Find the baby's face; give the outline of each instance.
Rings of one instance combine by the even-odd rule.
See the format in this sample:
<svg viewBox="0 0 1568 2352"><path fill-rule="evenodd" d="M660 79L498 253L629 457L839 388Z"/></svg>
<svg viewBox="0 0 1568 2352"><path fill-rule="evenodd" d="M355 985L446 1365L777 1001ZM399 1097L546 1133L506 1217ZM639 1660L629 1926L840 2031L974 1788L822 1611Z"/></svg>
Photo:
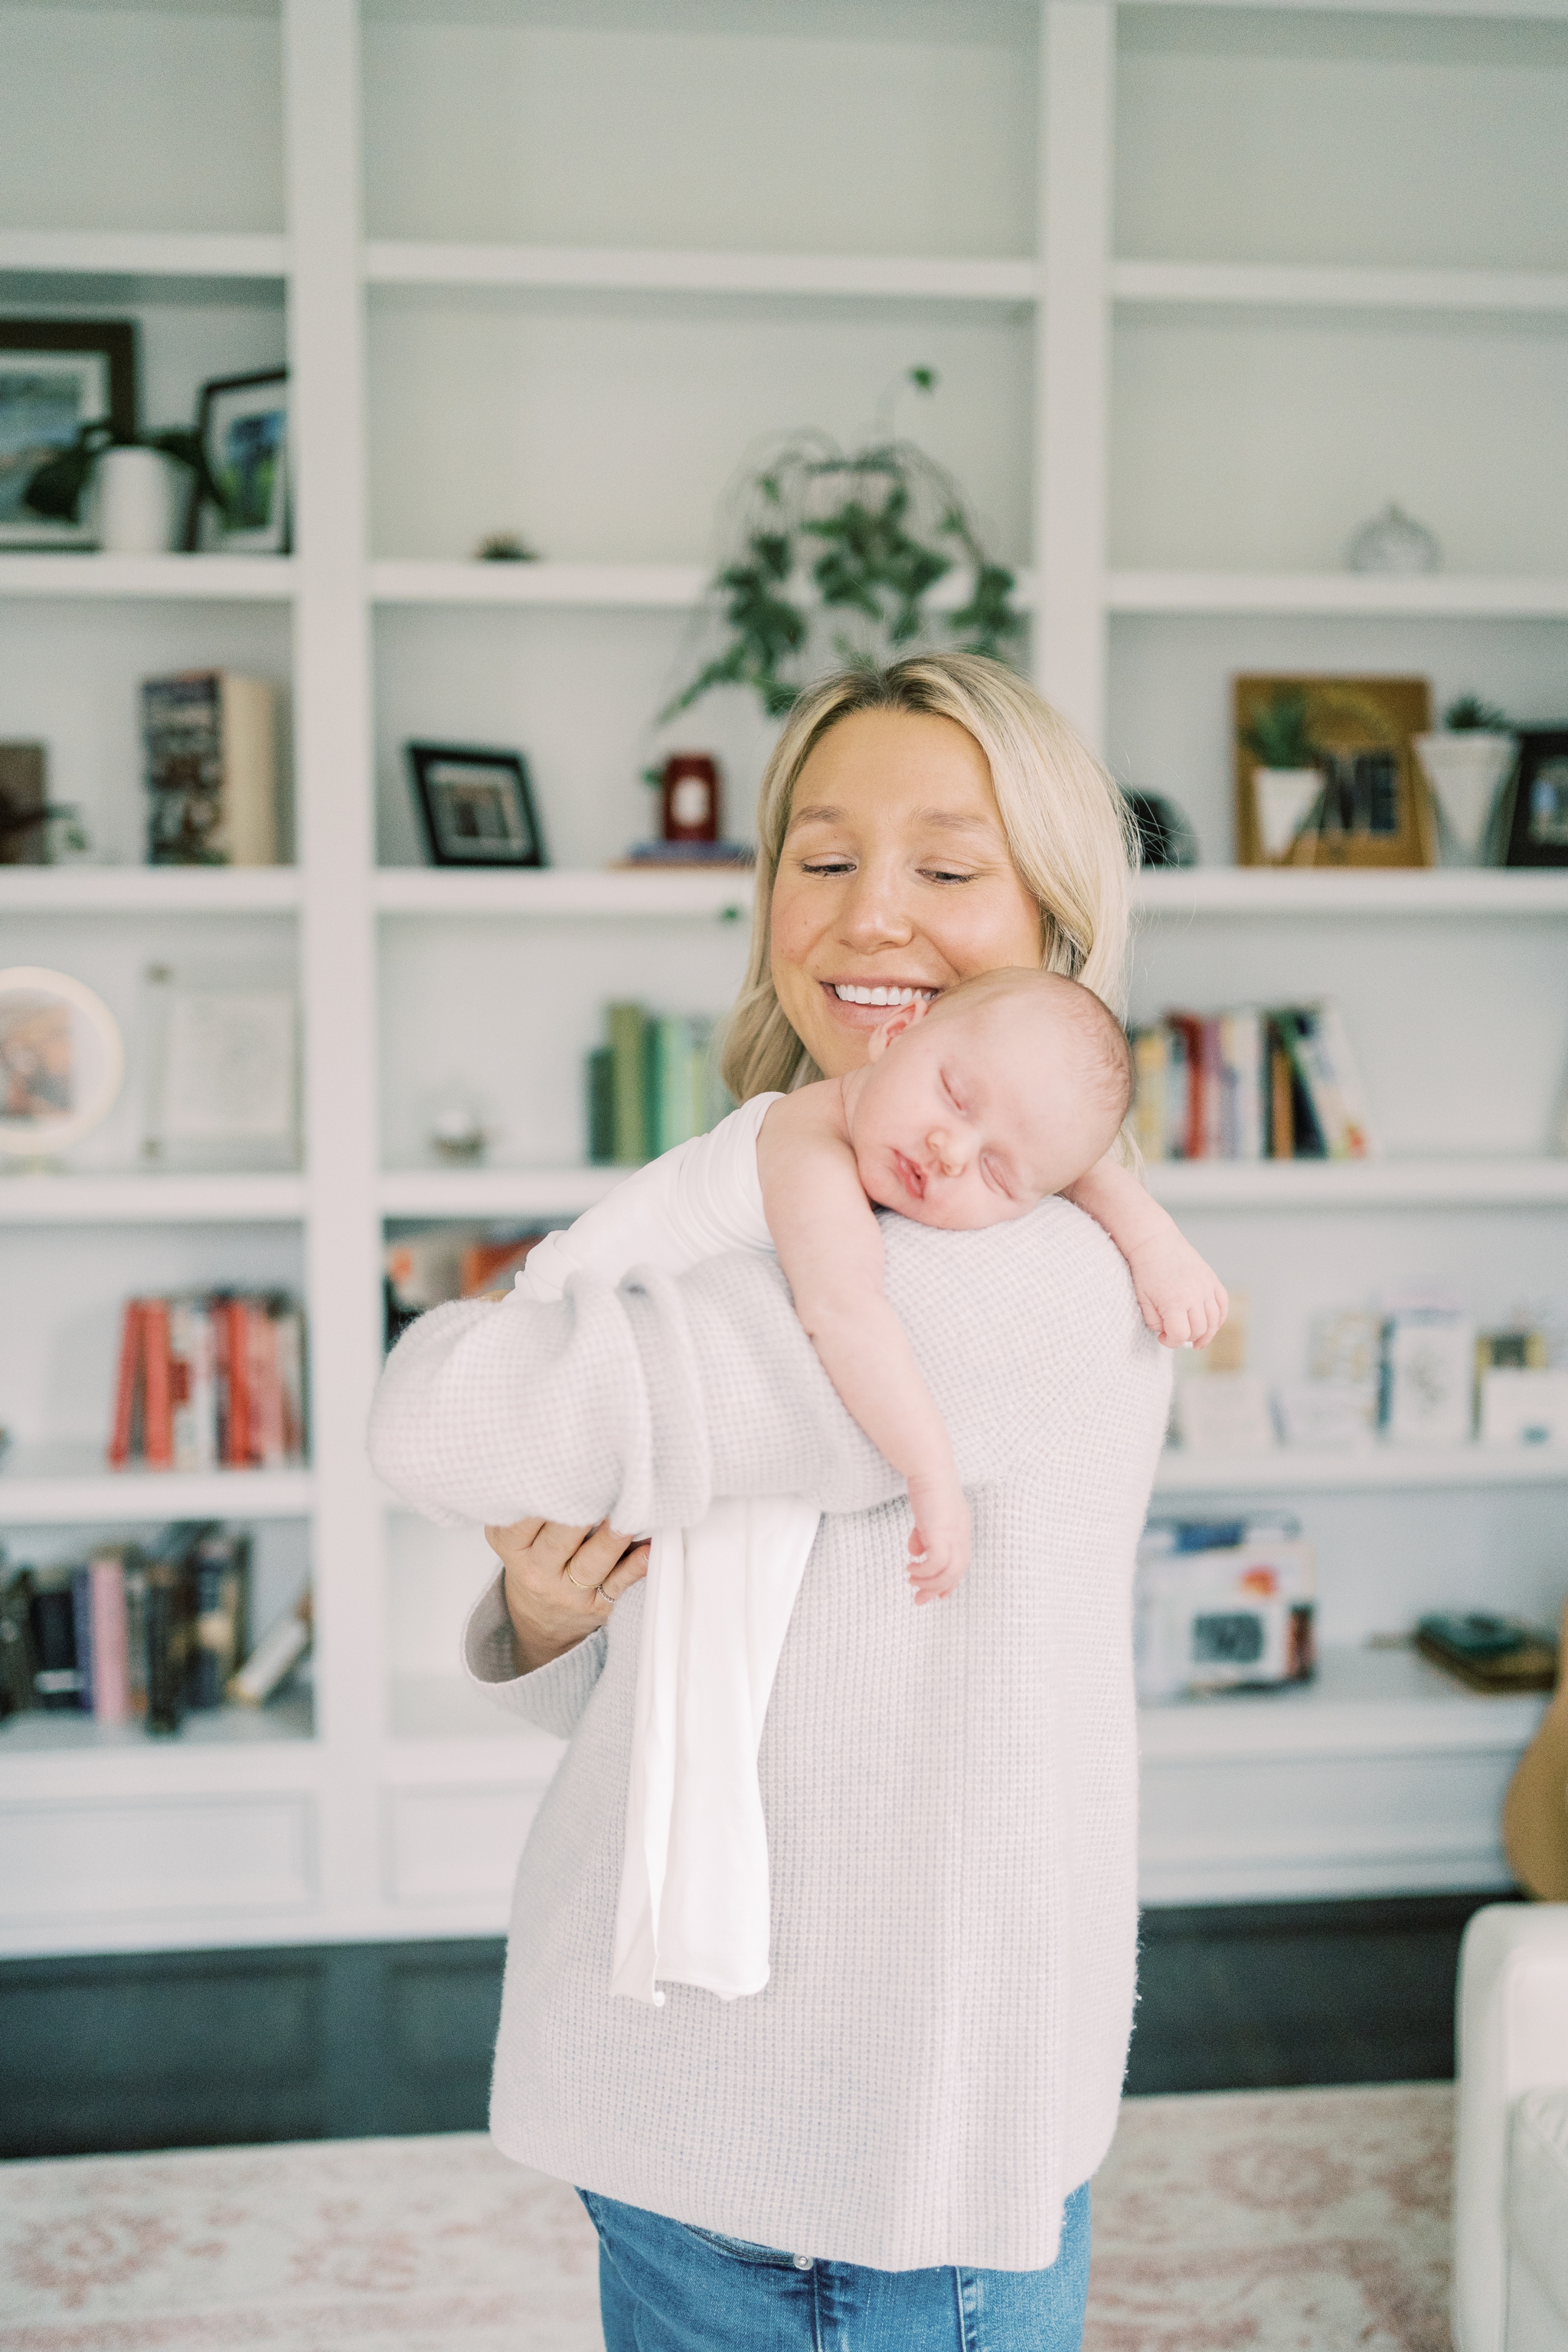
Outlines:
<svg viewBox="0 0 1568 2352"><path fill-rule="evenodd" d="M975 1230L1016 1218L1085 1173L1109 1146L1102 1116L1092 1111L1079 1073L1082 1062L1062 1023L1038 1005L999 1000L943 1018L920 1022L895 1039L845 1091L850 1139L867 1197L917 1222L951 1230Z"/></svg>

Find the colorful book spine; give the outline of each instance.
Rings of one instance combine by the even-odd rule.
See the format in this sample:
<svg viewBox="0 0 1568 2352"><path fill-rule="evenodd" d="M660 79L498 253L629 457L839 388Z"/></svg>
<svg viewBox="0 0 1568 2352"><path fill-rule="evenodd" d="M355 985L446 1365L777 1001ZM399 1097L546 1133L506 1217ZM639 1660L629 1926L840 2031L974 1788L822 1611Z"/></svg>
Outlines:
<svg viewBox="0 0 1568 2352"><path fill-rule="evenodd" d="M129 1638L124 1561L117 1552L108 1551L94 1556L85 1572L89 1586L91 1657L91 1708L97 1721L116 1726L129 1721L132 1713Z"/></svg>
<svg viewBox="0 0 1568 2352"><path fill-rule="evenodd" d="M614 1160L619 1165L639 1165L650 1156L647 1096L647 1017L640 1004L619 1002L609 1006L608 1022L612 1073Z"/></svg>
<svg viewBox="0 0 1568 2352"><path fill-rule="evenodd" d="M77 1672L76 1705L83 1713L94 1713L93 1634L90 1572L85 1566L72 1570L69 1581L73 1643Z"/></svg>

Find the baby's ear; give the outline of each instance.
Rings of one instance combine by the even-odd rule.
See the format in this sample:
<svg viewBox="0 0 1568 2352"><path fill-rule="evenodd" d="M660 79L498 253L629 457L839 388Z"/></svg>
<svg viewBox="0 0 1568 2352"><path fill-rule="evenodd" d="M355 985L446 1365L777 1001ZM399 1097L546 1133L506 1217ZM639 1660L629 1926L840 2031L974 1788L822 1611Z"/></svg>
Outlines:
<svg viewBox="0 0 1568 2352"><path fill-rule="evenodd" d="M897 1008L883 1024L870 1033L868 1042L868 1059L873 1062L879 1058L889 1045L923 1017L928 1010L928 1000L919 999L910 1005Z"/></svg>

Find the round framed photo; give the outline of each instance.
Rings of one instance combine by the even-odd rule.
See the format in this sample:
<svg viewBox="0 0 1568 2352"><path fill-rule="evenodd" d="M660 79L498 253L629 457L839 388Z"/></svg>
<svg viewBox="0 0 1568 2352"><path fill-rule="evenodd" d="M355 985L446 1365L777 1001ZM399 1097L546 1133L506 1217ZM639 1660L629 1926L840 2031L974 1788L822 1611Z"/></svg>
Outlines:
<svg viewBox="0 0 1568 2352"><path fill-rule="evenodd" d="M0 970L0 1159L44 1159L81 1139L107 1116L120 1093L124 1073L124 1054L121 1030L106 1004L94 992L69 975L45 968L18 966Z"/></svg>

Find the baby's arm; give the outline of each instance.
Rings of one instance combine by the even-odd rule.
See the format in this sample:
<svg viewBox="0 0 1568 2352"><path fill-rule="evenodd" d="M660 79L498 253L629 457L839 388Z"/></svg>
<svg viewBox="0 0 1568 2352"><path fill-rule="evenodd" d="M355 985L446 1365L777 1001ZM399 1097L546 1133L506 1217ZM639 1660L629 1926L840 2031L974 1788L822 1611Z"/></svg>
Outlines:
<svg viewBox="0 0 1568 2352"><path fill-rule="evenodd" d="M1063 1193L1101 1225L1127 1260L1145 1324L1167 1347L1206 1346L1225 1321L1229 1303L1224 1286L1169 1216L1147 1193L1135 1175L1107 1155Z"/></svg>
<svg viewBox="0 0 1568 2352"><path fill-rule="evenodd" d="M910 1540L911 1577L918 1602L952 1591L969 1562L969 1518L946 1427L923 1379L901 1322L883 1294L883 1248L874 1213L861 1186L836 1085L823 1084L805 1088L771 1105L757 1139L757 1163L767 1222L802 1324L845 1405L884 1457L906 1477L916 1523Z"/></svg>

